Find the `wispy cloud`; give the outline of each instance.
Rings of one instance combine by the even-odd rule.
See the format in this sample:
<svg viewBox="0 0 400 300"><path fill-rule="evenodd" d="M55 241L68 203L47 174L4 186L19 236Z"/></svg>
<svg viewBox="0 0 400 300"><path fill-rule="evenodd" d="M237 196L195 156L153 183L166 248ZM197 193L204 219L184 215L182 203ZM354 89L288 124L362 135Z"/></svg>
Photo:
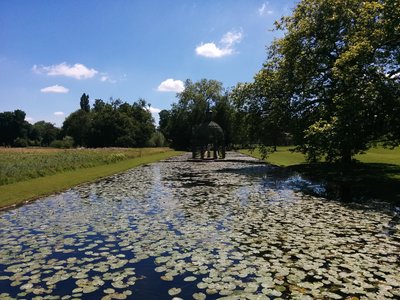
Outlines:
<svg viewBox="0 0 400 300"><path fill-rule="evenodd" d="M49 76L62 76L71 77L79 80L91 78L95 76L99 72L93 68L89 68L82 64L78 63L73 65L69 65L64 62L63 63L56 65L44 66L40 66L34 65L32 69L35 72L39 74L45 74Z"/></svg>
<svg viewBox="0 0 400 300"><path fill-rule="evenodd" d="M184 85L183 81L179 80L175 80L171 78L169 79L167 79L164 81L158 86L157 90L163 92L174 92L178 93L183 91L184 89Z"/></svg>
<svg viewBox="0 0 400 300"><path fill-rule="evenodd" d="M25 118L25 122L26 121L30 123L33 123L34 119L32 117L26 116Z"/></svg>
<svg viewBox="0 0 400 300"><path fill-rule="evenodd" d="M51 86L43 88L40 91L43 93L68 93L69 91L69 89L59 85L53 85L55 86Z"/></svg>
<svg viewBox="0 0 400 300"><path fill-rule="evenodd" d="M263 3L261 7L258 10L259 15L262 16L269 14L273 14L273 11L268 9L267 7L269 4L269 2L264 2L266 3Z"/></svg>
<svg viewBox="0 0 400 300"><path fill-rule="evenodd" d="M237 32L231 31L225 34L221 39L217 46L214 42L206 43L202 43L201 45L197 46L195 50L197 55L212 58L218 58L234 54L234 45L240 42L243 36L241 31Z"/></svg>
<svg viewBox="0 0 400 300"><path fill-rule="evenodd" d="M118 82L106 73L101 73L100 81L103 82L115 83Z"/></svg>
<svg viewBox="0 0 400 300"><path fill-rule="evenodd" d="M58 111L59 112L54 112L54 115L57 116L64 116L65 115L64 112Z"/></svg>

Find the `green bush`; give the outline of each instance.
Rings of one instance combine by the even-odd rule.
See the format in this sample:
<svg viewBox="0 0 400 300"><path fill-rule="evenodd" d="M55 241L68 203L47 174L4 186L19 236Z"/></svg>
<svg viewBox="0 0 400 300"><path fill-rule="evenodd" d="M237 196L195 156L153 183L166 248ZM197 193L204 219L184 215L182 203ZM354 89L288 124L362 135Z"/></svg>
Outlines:
<svg viewBox="0 0 400 300"><path fill-rule="evenodd" d="M73 138L69 136L65 136L63 140L55 140L52 142L51 142L49 146L55 148L59 148L68 149L73 148L74 142Z"/></svg>
<svg viewBox="0 0 400 300"><path fill-rule="evenodd" d="M28 145L28 141L24 138L19 137L15 139L14 142L14 146L17 147L27 147Z"/></svg>

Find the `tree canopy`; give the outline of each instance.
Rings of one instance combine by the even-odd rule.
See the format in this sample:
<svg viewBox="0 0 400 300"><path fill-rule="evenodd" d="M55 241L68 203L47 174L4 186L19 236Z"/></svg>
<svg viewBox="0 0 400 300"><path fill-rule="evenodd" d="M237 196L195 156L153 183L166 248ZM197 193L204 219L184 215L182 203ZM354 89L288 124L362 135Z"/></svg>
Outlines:
<svg viewBox="0 0 400 300"><path fill-rule="evenodd" d="M302 0L295 8L292 15L281 19L276 25L277 29L286 31L284 37L276 40L268 49L267 59L263 67L238 101L240 108L246 110L251 116L250 120L256 121L272 131L290 131L299 150L307 154L308 160L316 160L322 158L332 161L340 159L348 163L353 155L368 149L371 141L386 138L398 144L399 114L399 80L400 6L393 0L346 1L336 0ZM243 85L235 89L235 94L243 93Z"/></svg>
<svg viewBox="0 0 400 300"><path fill-rule="evenodd" d="M69 115L65 120L61 129L57 128L54 124L48 122L42 121L37 122L33 125L25 121L26 114L21 110L0 113L0 145L21 147L32 146L43 146L70 147L74 146L95 147L142 147L150 145L155 146L164 146L165 140L161 133L156 133L153 119L149 109L150 105L145 100L141 99L131 104L122 101L118 99L105 102L100 99L96 99L92 109L90 107L88 94L83 94L80 100L80 108Z"/></svg>
<svg viewBox="0 0 400 300"><path fill-rule="evenodd" d="M160 130L170 142L172 147L183 150L189 149L191 145L191 139L194 128L204 122L206 118L207 106L212 110L213 120L219 124L223 129L225 133L225 138L227 143L231 142L232 130L232 117L233 109L231 105L226 91L221 82L214 80L201 79L200 81L194 82L188 79L185 83L184 91L176 95L178 103L173 104L170 110L162 110L160 113L160 119L159 126Z"/></svg>
<svg viewBox="0 0 400 300"><path fill-rule="evenodd" d="M83 94L81 101L81 108L68 116L63 124L62 130L65 136L72 136L77 146L98 147L108 147L112 146L121 147L144 147L150 139L155 130L152 117L146 101L141 99L131 105L118 99L114 100L112 99L107 103L100 99L96 99L92 109L88 108L85 102L90 100L87 95Z"/></svg>

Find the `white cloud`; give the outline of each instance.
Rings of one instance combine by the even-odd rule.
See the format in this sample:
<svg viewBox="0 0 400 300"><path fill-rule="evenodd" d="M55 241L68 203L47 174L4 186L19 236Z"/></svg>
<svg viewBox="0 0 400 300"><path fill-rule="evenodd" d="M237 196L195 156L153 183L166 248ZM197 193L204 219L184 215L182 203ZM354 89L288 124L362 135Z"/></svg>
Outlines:
<svg viewBox="0 0 400 300"><path fill-rule="evenodd" d="M161 109L153 107L150 107L149 110L152 114L157 114L162 111L161 110Z"/></svg>
<svg viewBox="0 0 400 300"><path fill-rule="evenodd" d="M64 112L54 112L54 115L57 116L63 116L64 114Z"/></svg>
<svg viewBox="0 0 400 300"><path fill-rule="evenodd" d="M269 3L270 2L266 2L262 4L262 5L258 10L259 15L262 16L267 14L271 14L274 12L271 10L267 10L267 6Z"/></svg>
<svg viewBox="0 0 400 300"><path fill-rule="evenodd" d="M225 56L232 54L233 49L225 48L220 48L214 43L207 43L205 44L201 44L200 46L196 47L196 54L200 56L208 57L213 58L217 58Z"/></svg>
<svg viewBox="0 0 400 300"><path fill-rule="evenodd" d="M69 89L59 85L53 85L55 86L51 86L43 88L40 91L43 93L68 93L69 91Z"/></svg>
<svg viewBox="0 0 400 300"><path fill-rule="evenodd" d="M116 83L116 80L112 79L107 73L101 73L100 81L103 82Z"/></svg>
<svg viewBox="0 0 400 300"><path fill-rule="evenodd" d="M184 85L183 81L179 80L175 80L171 78L169 79L167 79L164 81L158 86L157 90L163 92L176 92L178 93L183 91L184 89Z"/></svg>
<svg viewBox="0 0 400 300"><path fill-rule="evenodd" d="M33 123L34 119L31 117L26 116L25 118L25 122L26 121L30 123Z"/></svg>
<svg viewBox="0 0 400 300"><path fill-rule="evenodd" d="M213 42L209 43L202 43L201 45L197 46L195 50L197 55L212 58L218 58L230 55L232 55L234 52L233 46L241 41L242 37L242 32L227 32L221 39L219 43L221 45L217 45Z"/></svg>
<svg viewBox="0 0 400 300"><path fill-rule="evenodd" d="M159 120L159 112L161 112L161 109L154 107L150 106L149 109L150 113L151 113L154 120L155 125L158 126Z"/></svg>
<svg viewBox="0 0 400 300"><path fill-rule="evenodd" d="M39 74L45 74L49 76L62 76L71 77L79 80L91 78L95 76L99 72L93 68L89 68L82 64L77 63L73 65L69 65L64 62L57 65L45 66L41 66L33 65L33 71Z"/></svg>

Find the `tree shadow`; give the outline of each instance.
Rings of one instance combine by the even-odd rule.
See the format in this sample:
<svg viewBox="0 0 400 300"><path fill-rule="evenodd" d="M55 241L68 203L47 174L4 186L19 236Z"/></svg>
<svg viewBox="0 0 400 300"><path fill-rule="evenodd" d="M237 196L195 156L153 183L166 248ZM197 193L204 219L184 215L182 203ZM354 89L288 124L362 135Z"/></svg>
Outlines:
<svg viewBox="0 0 400 300"><path fill-rule="evenodd" d="M364 205L373 200L378 200L387 202L396 205L400 205L400 166L391 164L377 163L367 163L355 162L350 168L344 169L338 164L323 163L305 164L301 164L288 167L286 169L300 174L304 177L312 181L321 181L325 182L327 197L347 202L362 202Z"/></svg>
<svg viewBox="0 0 400 300"><path fill-rule="evenodd" d="M391 164L375 163L367 163L355 162L350 169L343 169L341 165L323 162L309 164L305 163L287 167L283 167L267 164L250 166L238 169L236 168L224 168L219 172L238 173L252 177L262 177L263 185L268 188L277 189L291 189L311 195L324 197L328 199L341 201L345 203L359 203L364 205L373 206L382 201L391 206L400 206L400 166Z"/></svg>

